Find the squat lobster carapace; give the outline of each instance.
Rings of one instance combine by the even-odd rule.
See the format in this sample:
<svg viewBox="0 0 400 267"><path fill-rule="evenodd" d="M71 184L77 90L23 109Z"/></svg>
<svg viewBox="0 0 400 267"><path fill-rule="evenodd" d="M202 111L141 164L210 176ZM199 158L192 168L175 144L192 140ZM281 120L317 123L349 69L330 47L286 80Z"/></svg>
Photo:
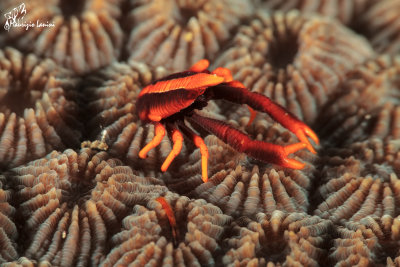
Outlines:
<svg viewBox="0 0 400 267"><path fill-rule="evenodd" d="M185 123L185 119L190 123L201 127L231 146L238 151L245 153L249 156L258 160L293 169L302 169L305 164L288 157L288 155L304 148L316 153L308 138L319 144L318 136L303 122L298 119L287 110L264 95L249 91L241 82L233 80L231 72L225 68L218 68L211 72L207 70L209 64L208 60L202 59L186 71L173 74L154 82L146 87L140 92L136 105L139 118L144 122L149 122L155 124L155 136L139 153L139 158L144 158L151 149L159 145L167 131L173 143L172 150L162 165L161 170L166 171L173 160L181 151L183 139L183 135L187 137L201 150L202 181L207 182L208 178L207 170L208 150L202 138L198 135ZM296 135L301 142L285 146L277 145L252 139L242 132L224 122L202 116L195 112L207 105L208 101L213 99L221 99L240 104L246 104L252 109L266 113ZM253 111L250 121L255 118Z"/></svg>

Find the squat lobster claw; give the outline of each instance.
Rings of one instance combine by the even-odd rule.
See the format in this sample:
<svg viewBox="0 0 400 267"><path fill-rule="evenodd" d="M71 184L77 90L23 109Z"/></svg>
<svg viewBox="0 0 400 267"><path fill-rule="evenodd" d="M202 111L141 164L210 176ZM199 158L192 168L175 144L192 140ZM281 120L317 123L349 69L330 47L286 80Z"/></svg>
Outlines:
<svg viewBox="0 0 400 267"><path fill-rule="evenodd" d="M293 169L302 169L304 164L287 156L304 148L316 153L308 138L319 144L319 140L316 134L305 124L284 108L267 97L261 94L249 91L242 83L233 79L230 69L220 67L211 72L207 70L209 64L208 60L202 59L186 71L173 74L154 82L146 87L140 92L137 102L137 111L140 119L144 122L152 122L155 126L155 136L139 153L139 158L144 158L151 149L159 145L167 130L173 143L173 148L162 165L161 170L166 171L173 160L181 151L183 140L183 135L187 136L200 150L202 161L202 178L205 183L208 179L207 168L208 150L202 138L196 134L185 123L184 119L187 118L190 123L200 126L237 150L245 153L249 156L262 161ZM195 110L204 108L210 99L221 99L240 104L247 104L252 114L250 121L254 118L254 110L266 113L296 135L301 142L285 146L281 146L261 141L253 140L245 134L226 123L199 115Z"/></svg>

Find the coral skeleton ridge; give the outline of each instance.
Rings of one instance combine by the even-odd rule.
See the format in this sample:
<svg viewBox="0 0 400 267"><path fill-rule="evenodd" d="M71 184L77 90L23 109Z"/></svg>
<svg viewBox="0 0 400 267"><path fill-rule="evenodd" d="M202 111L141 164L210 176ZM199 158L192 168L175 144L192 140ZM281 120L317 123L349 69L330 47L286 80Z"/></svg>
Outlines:
<svg viewBox="0 0 400 267"><path fill-rule="evenodd" d="M0 0L0 266L275 266L400 266L400 0L219 0L32 0L26 1ZM278 153L262 154L266 143L272 152L277 147L284 149Z"/></svg>

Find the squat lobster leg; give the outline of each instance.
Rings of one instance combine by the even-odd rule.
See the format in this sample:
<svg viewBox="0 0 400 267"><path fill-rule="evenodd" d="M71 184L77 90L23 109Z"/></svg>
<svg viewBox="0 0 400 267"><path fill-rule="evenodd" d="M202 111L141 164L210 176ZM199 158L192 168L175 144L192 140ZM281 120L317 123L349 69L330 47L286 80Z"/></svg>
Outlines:
<svg viewBox="0 0 400 267"><path fill-rule="evenodd" d="M183 137L180 131L174 127L172 126L167 125L167 128L171 128L170 133L171 131L171 135L170 139L171 139L173 143L173 147L171 151L165 160L161 167L161 171L164 172L167 170L170 165L177 155L179 155L180 152L182 148L183 138Z"/></svg>
<svg viewBox="0 0 400 267"><path fill-rule="evenodd" d="M139 157L143 159L147 157L147 153L152 149L158 146L161 142L164 136L166 131L164 126L161 123L157 122L155 124L155 134L153 138L139 153Z"/></svg>
<svg viewBox="0 0 400 267"><path fill-rule="evenodd" d="M288 157L292 153L304 148L316 153L309 139L313 140L315 144L319 144L318 136L307 125L281 106L262 94L251 92L239 81L234 80L230 70L221 66L212 71L208 70L209 60L203 59L194 64L189 70L171 74L165 77L153 82L142 89L138 96L136 104L136 112L141 121L145 123L153 123L155 127L155 136L139 153L139 158L145 158L149 151L160 144L165 134L166 130L163 125L166 125L169 136L173 143L173 147L161 167L162 172L166 171L174 159L181 152L183 140L182 133L186 136L200 149L201 157L202 180L207 183L208 177L207 169L208 159L208 150L202 138L185 125L185 119L217 136L237 150L245 153L252 157L264 162L270 162L285 167L297 169L303 168L305 164ZM249 126L254 119L257 111L268 113L271 117L296 135L301 142L286 146L282 146L250 139L247 135L225 123L214 119L206 118L196 114L196 110L200 110L207 106L208 101L214 99L220 99L240 104L245 104L249 107L250 115Z"/></svg>
<svg viewBox="0 0 400 267"><path fill-rule="evenodd" d="M308 137L312 139L317 144L319 144L319 140L316 134L303 122L298 119L277 103L273 102L270 98L258 93L249 91L243 84L237 81L231 81L233 82L223 83L211 88L212 99L224 99L235 103L246 104L256 110L269 114L273 119L277 121L283 126L295 134L301 142L305 143L308 150L315 154L315 150L309 141Z"/></svg>
<svg viewBox="0 0 400 267"><path fill-rule="evenodd" d="M197 72L199 73L205 71L209 66L209 61L205 59L201 59L203 60L200 60L190 67L189 71Z"/></svg>
<svg viewBox="0 0 400 267"><path fill-rule="evenodd" d="M242 132L223 122L213 119L201 116L195 113L194 113L190 120L202 127L222 140L230 145L239 152L243 152L254 158L262 161L266 161L285 167L296 169L301 169L306 165L294 159L288 158L288 155L306 147L306 144L302 143L298 143L286 146L282 146L256 140L251 140L247 135Z"/></svg>
<svg viewBox="0 0 400 267"><path fill-rule="evenodd" d="M201 137L197 135L182 122L179 122L179 127L186 136L187 136L192 140L196 147L200 148L201 158L202 178L203 182L207 182L208 180L208 158L209 156L207 147L204 142L204 141Z"/></svg>
<svg viewBox="0 0 400 267"><path fill-rule="evenodd" d="M179 233L177 229L176 221L174 213L170 205L164 197L160 196L161 197L156 198L156 201L160 203L167 216L169 223L170 224L174 242L175 247L177 244L178 246Z"/></svg>

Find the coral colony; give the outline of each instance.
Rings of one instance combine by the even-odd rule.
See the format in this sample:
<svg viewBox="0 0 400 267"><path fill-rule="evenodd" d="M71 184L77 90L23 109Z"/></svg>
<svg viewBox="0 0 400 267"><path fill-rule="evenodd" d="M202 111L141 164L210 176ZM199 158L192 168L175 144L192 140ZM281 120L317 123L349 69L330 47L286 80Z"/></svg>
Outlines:
<svg viewBox="0 0 400 267"><path fill-rule="evenodd" d="M0 4L1 17L0 46L0 266L231 266L400 266L400 13L400 2L396 0L303 1L175 0L87 0L83 1L41 0L20 1L2 0Z"/></svg>

